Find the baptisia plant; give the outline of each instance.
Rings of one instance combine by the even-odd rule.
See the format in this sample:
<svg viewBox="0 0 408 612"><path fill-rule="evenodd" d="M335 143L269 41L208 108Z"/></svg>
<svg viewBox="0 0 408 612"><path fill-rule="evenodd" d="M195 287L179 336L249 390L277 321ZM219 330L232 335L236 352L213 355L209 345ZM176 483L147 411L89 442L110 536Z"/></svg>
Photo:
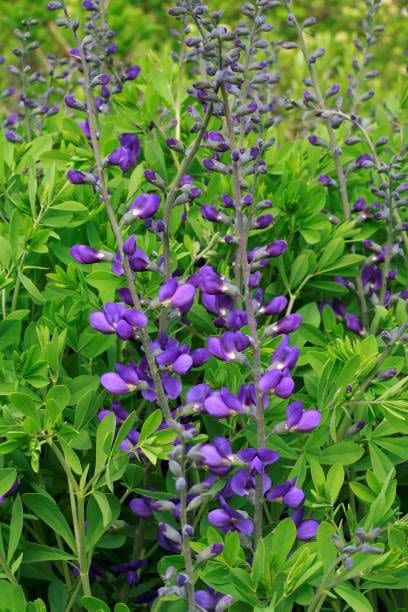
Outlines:
<svg viewBox="0 0 408 612"><path fill-rule="evenodd" d="M13 454L13 468L2 476L1 511L11 508L11 524L0 530L0 569L14 588L20 578L37 581L32 560L48 561L50 600L71 609L167 609L171 612L295 610L321 611L327 607L371 610L402 605L393 592L406 586L406 523L396 497L399 472L408 458L404 441L406 408L403 345L407 339L403 259L406 244L404 152L377 127L375 115L362 111L375 101L371 52L380 29L376 24L379 1L367 0L362 42L357 38L350 77L323 80L327 51L307 38L317 31L317 19L299 13L293 1L255 0L243 4L229 26L222 10L198 0L180 0L168 11L173 22L171 59L153 71L147 59L134 66L114 60L117 50L105 0L84 0L81 21L63 0L50 2L47 7L69 42L66 61L52 60L60 91L67 115L55 117L61 129L46 152L19 142L43 125L37 118L41 100L22 92L14 137L6 137L7 164L14 154L30 177L20 207L35 209L37 198L47 200L56 174L61 183L62 211L77 210L87 222L69 231L40 209L57 244L52 255L65 265L49 275L43 295L23 273L26 268L38 278L44 260L31 258L30 246L16 256L23 224L13 220L10 275L18 274L9 316L7 291L2 292L3 322L15 332L25 316L33 319L22 339L24 352L15 351L1 363L0 391L11 395L2 420L0 452ZM298 53L301 63L290 68L290 94L284 94L286 53ZM302 138L288 144L288 136L297 130L295 111L301 111ZM300 100L294 75L304 68L307 72ZM376 592L382 579L391 594L379 599ZM27 60L29 36L16 56ZM55 548L45 540L52 531ZM271 35L273 14L278 34ZM36 193L36 178L45 183Z"/></svg>
<svg viewBox="0 0 408 612"><path fill-rule="evenodd" d="M164 576L165 584L159 591L160 596L178 595L187 601L189 611L197 608L202 597L195 584L202 564L222 552L221 544L194 555L195 516L206 508L208 522L225 534L237 531L250 556L270 524L269 505L282 504L284 513L302 508L306 496L293 477L284 483L279 469L271 479L270 466L280 461L280 454L268 445L265 415L273 410L274 398L286 400L296 391L292 373L300 352L290 344L290 335L301 326L300 314L283 314L287 305L286 297L269 295L261 289L263 270L288 247L282 236L269 243L259 232L273 225L273 215L266 213L272 202L258 197L258 186L267 170L263 155L274 142L263 135L273 122L273 108L268 99L268 86L277 79L268 72L273 61L263 34L269 31L265 13L276 3L259 1L256 8L246 4L242 11L248 22L231 31L221 24L222 12L211 13L204 5L182 2L170 12L197 25L199 37L185 41L204 62L207 80L195 82L188 92L195 101L190 111L195 122L190 131L197 134L189 146L168 137L167 146L185 157L170 186L153 169L145 171L145 179L164 193L164 206L160 214L161 193L140 193L120 219L112 208L107 169L115 164L125 173L136 165L139 152L138 141L132 134L121 134L118 149L101 158L94 86L110 82L108 75L91 78L89 54L90 35L78 40L76 26L63 4L64 20L76 38L85 82L86 99L83 103L69 100L69 106L85 112L95 163L94 170L70 169L67 178L73 185L90 185L105 205L118 248L116 254L85 245L74 245L70 254L83 265L111 261L113 273L123 277L126 283L119 291L120 302L103 304L103 309L90 315L90 325L102 334L114 334L128 342L133 361L117 363L115 371L101 375L101 383L114 397L135 392L161 410L163 420L159 430L171 429L176 437L167 468L175 479L174 500L149 501L149 497L133 498L129 506L142 521L156 513L171 513L172 518L158 523L158 541L165 550L183 555L185 565L182 573L168 567ZM173 268L170 231L173 208L190 203L202 195L186 172L201 148L211 153L201 160L210 180L214 173L225 176L219 205L201 204L201 214L206 221L220 223L220 242L224 226L229 275L220 274L214 265L204 264L188 277ZM215 317L214 324L221 331L193 348L174 337L179 321L188 325L188 314L196 299ZM219 436L200 444L199 439L208 436L200 423L200 414L230 421L231 441L249 426L256 446L234 451L230 440ZM237 393L225 386L217 388L207 384L204 366L210 359L239 364L242 383ZM309 432L319 426L320 414L316 409L303 411L301 401L288 405L286 421L275 427L275 432ZM139 222L163 240L163 254L147 254L136 244ZM161 279L157 295L140 298L140 276L151 271ZM294 517L299 541L314 538L319 521ZM138 448L140 433L132 429L120 446L134 458L143 459ZM127 416L119 404L112 405L118 428ZM223 610L233 598L220 596L215 609ZM273 342L272 355L266 364L263 343ZM196 383L188 388L183 382L188 379ZM266 59L256 61L260 50ZM125 234L127 225L136 233ZM99 417L104 419L109 411L104 410ZM153 325L159 319L159 329Z"/></svg>

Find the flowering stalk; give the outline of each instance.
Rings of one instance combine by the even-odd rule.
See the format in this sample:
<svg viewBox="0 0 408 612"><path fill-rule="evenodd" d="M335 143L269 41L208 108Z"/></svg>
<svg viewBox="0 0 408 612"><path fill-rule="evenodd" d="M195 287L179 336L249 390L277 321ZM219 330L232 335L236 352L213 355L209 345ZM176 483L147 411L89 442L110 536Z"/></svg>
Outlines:
<svg viewBox="0 0 408 612"><path fill-rule="evenodd" d="M123 263L123 267L128 287L134 307L141 312L141 304L127 256L124 251L124 245L120 228L111 204L109 195L105 179L104 168L100 151L97 133L95 105L91 87L87 60L86 59L83 45L78 36L65 4L64 3L63 9L70 29L78 45L84 77L85 92L87 104L87 113L91 143L96 165L96 172L99 180L101 197L105 207L116 241ZM140 332L143 346L157 395L157 400L166 421L170 426L174 426L174 420L171 414L166 396L155 361L154 357L150 348L150 339L146 330L142 329Z"/></svg>
<svg viewBox="0 0 408 612"><path fill-rule="evenodd" d="M325 108L324 98L320 87L316 70L313 62L311 62L302 29L291 10L292 6L291 0L285 0L285 4L289 12L291 24L295 27L299 42L299 46L307 66L315 95L319 109L323 112ZM339 150L334 131L329 118L325 121L329 138L329 142L330 152L335 163L336 171L338 177L339 189L345 218L349 220L350 214L350 207L347 190L347 183L344 171L341 162Z"/></svg>
<svg viewBox="0 0 408 612"><path fill-rule="evenodd" d="M257 328L252 298L250 292L250 279L251 273L247 253L247 233L242 209L241 186L241 181L238 162L232 159L232 171L233 189L236 213L236 224L238 236L238 257L243 279L245 306L248 318L248 326L251 333L253 352L253 372L256 397L256 408L257 442L258 448L263 448L265 444L265 426L263 400L259 385L262 370L261 359L261 348ZM256 479L255 504L255 536L258 540L262 535L263 500L262 475L258 475ZM232 152L236 150L233 124L227 92L224 83L221 88L225 112L225 118Z"/></svg>

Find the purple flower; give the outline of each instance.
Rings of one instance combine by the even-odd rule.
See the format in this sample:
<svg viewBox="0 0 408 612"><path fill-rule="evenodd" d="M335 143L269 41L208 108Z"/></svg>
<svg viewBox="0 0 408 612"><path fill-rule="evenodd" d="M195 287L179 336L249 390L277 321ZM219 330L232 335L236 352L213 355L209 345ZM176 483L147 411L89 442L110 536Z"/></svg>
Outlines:
<svg viewBox="0 0 408 612"><path fill-rule="evenodd" d="M383 283L383 279L382 272L380 268L376 266L366 266L362 269L361 278L363 286L370 296L381 289Z"/></svg>
<svg viewBox="0 0 408 612"><path fill-rule="evenodd" d="M124 80L128 81L135 80L139 75L141 70L139 65L133 65L125 70L124 75Z"/></svg>
<svg viewBox="0 0 408 612"><path fill-rule="evenodd" d="M254 490L256 483L255 476L262 475L264 494L271 487L271 481L269 477L265 472L266 467L276 462L281 457L278 453L272 450L264 448L258 449L249 448L238 451L237 455L240 460L248 465L248 469L238 470L231 480L230 485L233 492L240 496L247 495L251 489Z"/></svg>
<svg viewBox="0 0 408 612"><path fill-rule="evenodd" d="M347 328L357 334L361 334L363 330L363 327L361 322L359 318L355 315L351 313L346 313L345 317L345 321Z"/></svg>
<svg viewBox="0 0 408 612"><path fill-rule="evenodd" d="M240 331L233 332L227 331L219 337L209 337L207 347L210 354L223 361L227 361L240 360L241 356L240 353L250 346L250 338Z"/></svg>
<svg viewBox="0 0 408 612"><path fill-rule="evenodd" d="M67 171L67 177L69 182L75 185L92 184L96 184L96 178L92 174L88 173L78 170L72 170Z"/></svg>
<svg viewBox="0 0 408 612"><path fill-rule="evenodd" d="M0 495L0 506L4 504L7 498L8 497L12 495L18 490L19 485L19 481L18 479L14 481L14 482L8 491L2 495Z"/></svg>
<svg viewBox="0 0 408 612"><path fill-rule="evenodd" d="M93 248L86 245L75 245L70 249L70 253L72 257L80 263L85 264L90 264L97 263L103 261L111 261L114 257L109 253Z"/></svg>
<svg viewBox="0 0 408 612"><path fill-rule="evenodd" d="M195 286L190 283L185 283L179 284L178 279L175 276L164 283L159 289L158 298L161 303L172 308L178 308L183 315L190 310L193 304L196 290Z"/></svg>
<svg viewBox="0 0 408 612"><path fill-rule="evenodd" d="M179 532L169 525L165 523L159 523L159 527L158 534L157 538L159 543L162 548L172 553L181 553L181 548L182 538Z"/></svg>
<svg viewBox="0 0 408 612"><path fill-rule="evenodd" d="M286 411L286 419L285 426L288 431L305 432L311 431L319 425L321 420L321 413L317 410L309 410L303 411L303 405L301 401L297 400L288 404Z"/></svg>
<svg viewBox="0 0 408 612"><path fill-rule="evenodd" d="M323 186L328 187L337 187L337 185L336 181L327 175L320 175L319 177L319 181Z"/></svg>
<svg viewBox="0 0 408 612"><path fill-rule="evenodd" d="M139 138L133 134L122 134L119 136L120 146L116 149L108 156L107 161L108 165L118 165L124 173L125 172L131 169L136 165L138 156L139 156L141 150Z"/></svg>
<svg viewBox="0 0 408 612"><path fill-rule="evenodd" d="M355 166L358 168L368 168L373 166L374 162L372 156L369 154L364 154L360 156L355 160Z"/></svg>
<svg viewBox="0 0 408 612"><path fill-rule="evenodd" d="M243 412L243 408L239 399L224 387L222 387L221 391L215 391L204 400L204 410L211 416L218 419L221 418L226 418Z"/></svg>
<svg viewBox="0 0 408 612"><path fill-rule="evenodd" d="M101 376L101 383L108 391L114 395L126 394L136 390L140 382L140 380L136 365L132 364L126 365L117 363L116 368L116 372L110 372L106 373Z"/></svg>
<svg viewBox="0 0 408 612"><path fill-rule="evenodd" d="M273 216L270 214L265 214L258 217L254 220L253 227L256 229L264 229L270 226L273 222Z"/></svg>
<svg viewBox="0 0 408 612"><path fill-rule="evenodd" d="M302 317L298 314L289 314L279 321L267 327L265 331L265 335L273 335L286 334L294 332L300 326L302 321Z"/></svg>
<svg viewBox="0 0 408 612"><path fill-rule="evenodd" d="M236 456L232 451L229 441L225 438L217 436L213 439L213 443L203 444L200 448L199 452L201 457L200 463L210 469L213 473L222 475L227 473L230 469L237 461Z"/></svg>
<svg viewBox="0 0 408 612"><path fill-rule="evenodd" d="M269 301L269 302L265 304L260 307L258 313L268 315L273 315L280 314L287 307L288 301L285 296L276 296Z"/></svg>
<svg viewBox="0 0 408 612"><path fill-rule="evenodd" d="M273 257L279 256L283 254L285 252L287 248L287 242L283 240L278 240L266 246L266 252L268 256Z"/></svg>
<svg viewBox="0 0 408 612"><path fill-rule="evenodd" d="M201 383L192 387L187 391L186 398L187 403L192 406L193 410L196 412L201 412L204 408L204 402L211 393L211 389L209 385Z"/></svg>
<svg viewBox="0 0 408 612"><path fill-rule="evenodd" d="M314 538L317 532L319 526L319 522L313 519L309 519L303 520L304 511L301 507L293 512L292 517L291 517L295 524L297 528L297 538L300 540L306 541L310 540Z"/></svg>
<svg viewBox="0 0 408 612"><path fill-rule="evenodd" d="M139 583L139 576L137 572L147 564L146 560L135 560L130 562L120 563L112 565L112 571L122 574L126 574L126 581L129 586L133 586Z"/></svg>
<svg viewBox="0 0 408 612"><path fill-rule="evenodd" d="M138 196L134 201L131 206L129 212L124 215L124 222L128 216L130 221L136 219L147 219L153 217L159 208L161 198L159 194L149 194L143 193Z"/></svg>
<svg viewBox="0 0 408 612"><path fill-rule="evenodd" d="M208 204L201 206L201 214L204 219L211 222L218 222L222 221L223 217L225 217L225 215L223 215L214 207Z"/></svg>
<svg viewBox="0 0 408 612"><path fill-rule="evenodd" d="M299 488L294 485L296 478L285 482L273 488L268 492L267 497L267 501L279 502L291 508L296 508L300 506L303 502L305 498L304 492Z"/></svg>
<svg viewBox="0 0 408 612"><path fill-rule="evenodd" d="M225 502L224 498L220 496L219 500L221 508L209 512L208 517L209 523L220 529L225 534L231 531L236 531L244 535L249 536L252 534L254 526L252 521L248 518L246 513L234 509Z"/></svg>
<svg viewBox="0 0 408 612"><path fill-rule="evenodd" d="M132 337L134 328L144 328L147 324L147 318L144 313L134 310L130 310L121 304L111 303L104 304L103 311L93 312L90 316L90 323L93 328L102 333L107 334L116 333L121 339L128 339Z"/></svg>

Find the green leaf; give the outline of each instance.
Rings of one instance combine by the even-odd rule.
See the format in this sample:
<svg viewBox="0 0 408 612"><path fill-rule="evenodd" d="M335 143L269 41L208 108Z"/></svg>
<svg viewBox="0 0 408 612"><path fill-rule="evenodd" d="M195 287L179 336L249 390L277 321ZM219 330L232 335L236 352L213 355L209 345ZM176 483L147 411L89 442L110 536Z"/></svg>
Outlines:
<svg viewBox="0 0 408 612"><path fill-rule="evenodd" d="M39 493L30 493L23 495L24 504L37 516L53 530L64 539L64 540L73 551L76 547L74 538L69 526L64 516L55 501L47 495Z"/></svg>
<svg viewBox="0 0 408 612"><path fill-rule="evenodd" d="M83 596L81 602L85 609L89 612L110 612L110 608L101 600L95 597L89 596Z"/></svg>
<svg viewBox="0 0 408 612"><path fill-rule="evenodd" d="M325 486L326 494L332 505L335 503L342 487L344 480L345 475L342 465L338 464L334 464L329 470L326 478L326 482Z"/></svg>
<svg viewBox="0 0 408 612"><path fill-rule="evenodd" d="M112 514L111 510L110 505L106 496L100 491L93 491L93 496L97 503L101 512L103 519L103 526L106 527L108 526L112 518Z"/></svg>
<svg viewBox="0 0 408 612"><path fill-rule="evenodd" d="M21 272L20 271L19 277L22 284L29 294L34 303L39 304L44 304L45 300L44 296L38 289L30 279Z"/></svg>
<svg viewBox="0 0 408 612"><path fill-rule="evenodd" d="M106 463L106 460L110 453L114 437L116 426L116 421L115 416L112 412L107 414L99 424L96 435L96 449L95 470L95 474L101 471Z"/></svg>
<svg viewBox="0 0 408 612"><path fill-rule="evenodd" d="M23 510L20 495L17 495L13 503L10 525L9 539L7 557L7 563L10 564L17 548L21 537L23 526Z"/></svg>
<svg viewBox="0 0 408 612"><path fill-rule="evenodd" d="M349 465L357 462L361 458L364 453L364 448L354 442L340 442L323 450L319 458L320 462L324 465L332 465L336 464L345 465Z"/></svg>
<svg viewBox="0 0 408 612"><path fill-rule="evenodd" d="M344 251L345 247L345 243L344 239L340 238L336 238L328 243L318 261L318 270L325 271L331 264L339 259Z"/></svg>
<svg viewBox="0 0 408 612"><path fill-rule="evenodd" d="M162 422L163 418L162 415L161 410L158 409L153 412L145 421L142 427L138 443L140 445L142 445L143 441L151 437L156 431Z"/></svg>
<svg viewBox="0 0 408 612"><path fill-rule="evenodd" d="M0 495L3 495L9 491L17 478L17 473L15 469L11 468L0 468Z"/></svg>
<svg viewBox="0 0 408 612"><path fill-rule="evenodd" d="M25 544L24 553L23 564L40 563L48 561L69 561L74 559L75 557L69 553L57 548L50 547L45 545L30 542Z"/></svg>
<svg viewBox="0 0 408 612"><path fill-rule="evenodd" d="M330 523L323 521L320 525L317 534L317 546L319 558L323 564L326 571L331 567L338 554L336 547L333 542L332 537L336 532L335 527ZM334 570L334 565L332 569Z"/></svg>
<svg viewBox="0 0 408 612"><path fill-rule="evenodd" d="M270 566L272 575L283 567L286 561L288 556L292 549L296 539L296 528L295 524L291 518L287 518L279 522L275 530L264 539L266 554L266 563Z"/></svg>
<svg viewBox="0 0 408 612"><path fill-rule="evenodd" d="M368 599L361 593L357 591L350 586L345 584L335 587L334 591L348 604L353 612L373 612L373 609Z"/></svg>
<svg viewBox="0 0 408 612"><path fill-rule="evenodd" d="M231 566L235 565L239 558L239 554L241 549L241 545L238 533L233 531L231 531L226 535L224 545L223 556L226 562Z"/></svg>

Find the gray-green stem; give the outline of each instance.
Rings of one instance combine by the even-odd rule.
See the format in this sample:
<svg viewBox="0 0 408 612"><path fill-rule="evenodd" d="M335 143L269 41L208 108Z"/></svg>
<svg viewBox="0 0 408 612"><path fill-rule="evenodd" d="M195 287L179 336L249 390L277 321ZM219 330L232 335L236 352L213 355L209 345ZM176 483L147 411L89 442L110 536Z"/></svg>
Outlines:
<svg viewBox="0 0 408 612"><path fill-rule="evenodd" d="M256 394L256 409L257 443L259 449L265 446L265 426L263 400L262 394L259 388L259 382L262 374L261 355L261 349L253 303L250 291L250 278L251 274L247 256L247 233L241 201L240 171L238 162L232 161L233 192L236 212L236 224L238 235L238 257L241 270L244 288L244 299L252 341L253 355L253 375ZM258 540L262 535L263 501L262 476L258 476L256 480L255 501L255 539ZM225 113L226 124L228 132L231 150L235 150L235 137L230 107L226 88L222 84L221 89Z"/></svg>

